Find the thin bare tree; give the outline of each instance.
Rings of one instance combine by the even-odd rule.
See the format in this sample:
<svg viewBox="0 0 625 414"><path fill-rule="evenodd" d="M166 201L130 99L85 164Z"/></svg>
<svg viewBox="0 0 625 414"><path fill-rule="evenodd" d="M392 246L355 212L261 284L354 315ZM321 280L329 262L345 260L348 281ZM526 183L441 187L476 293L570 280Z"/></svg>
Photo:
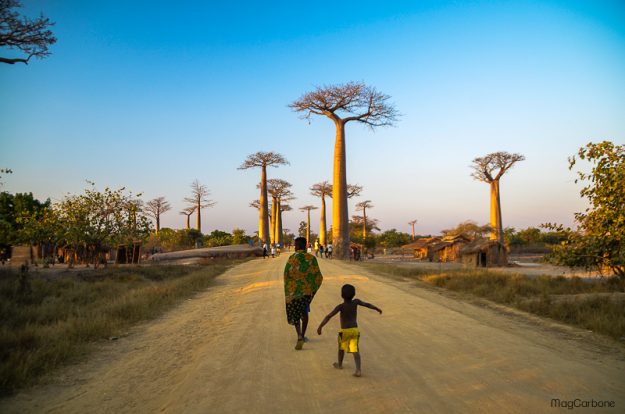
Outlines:
<svg viewBox="0 0 625 414"><path fill-rule="evenodd" d="M332 229L334 253L338 258L345 259L349 258L349 239L347 193L345 126L348 122L354 121L365 125L372 129L377 127L393 125L397 119L398 114L394 106L388 102L390 97L363 83L350 82L345 84L317 87L314 91L307 93L289 105L294 111L303 113L302 118L310 119L311 115L326 116L334 122L336 131L335 137L334 158L333 189L334 187Z"/></svg>
<svg viewBox="0 0 625 414"><path fill-rule="evenodd" d="M26 17L21 16L18 12L11 9L16 9L22 6L20 1L16 0L0 0L0 48L16 49L28 56L26 57L11 58L9 57L0 57L0 63L12 64L19 63L28 64L29 60L34 57L41 59L51 55L47 48L56 42L56 39L49 28L55 24L42 15L38 19L31 20Z"/></svg>
<svg viewBox="0 0 625 414"><path fill-rule="evenodd" d="M356 204L356 210L358 211L362 211L363 213L363 221L362 225L363 233L363 242L366 242L367 233L366 231L367 223L367 219L366 210L374 207L371 203L371 200L366 200Z"/></svg>
<svg viewBox="0 0 625 414"><path fill-rule="evenodd" d="M311 243L310 238L310 211L318 208L314 206L310 205L307 205L300 208L301 211L307 211L307 218L306 237L307 243Z"/></svg>
<svg viewBox="0 0 625 414"><path fill-rule="evenodd" d="M411 238L414 242L415 236L415 225L417 222L417 220L416 219L409 222L408 223L412 228L412 238Z"/></svg>
<svg viewBox="0 0 625 414"><path fill-rule="evenodd" d="M188 230L190 229L190 217L195 211L196 207L194 206L188 206L178 213L182 215L186 216L186 225L185 229Z"/></svg>
<svg viewBox="0 0 625 414"><path fill-rule="evenodd" d="M473 173L471 174L475 179L490 184L490 223L492 229L490 239L497 240L503 244L504 242L504 236L501 209L499 182L501 178L515 163L525 160L524 156L520 154L512 154L505 152L495 152L482 157L475 158L472 165Z"/></svg>
<svg viewBox="0 0 625 414"><path fill-rule="evenodd" d="M248 156L241 166L238 167L239 170L244 170L252 168L261 168L260 195L259 204L260 202L259 217L259 231L258 233L260 241L269 245L269 229L268 210L267 187L267 166L277 167L281 165L288 165L289 163L281 154L270 152L258 152Z"/></svg>
<svg viewBox="0 0 625 414"><path fill-rule="evenodd" d="M160 230L160 216L171 209L171 205L164 199L166 198L161 196L153 199L147 202L145 209L146 213L155 219L156 226L155 228L155 232L157 235Z"/></svg>
<svg viewBox="0 0 625 414"><path fill-rule="evenodd" d="M360 196L361 193L363 189L363 187L357 184L347 184L347 198L349 199Z"/></svg>
<svg viewBox="0 0 625 414"><path fill-rule="evenodd" d="M184 201L194 206L196 211L196 228L199 233L201 233L201 208L210 208L217 203L211 200L206 197L211 194L206 186L202 184L201 185L197 179L191 184L191 197L186 197Z"/></svg>

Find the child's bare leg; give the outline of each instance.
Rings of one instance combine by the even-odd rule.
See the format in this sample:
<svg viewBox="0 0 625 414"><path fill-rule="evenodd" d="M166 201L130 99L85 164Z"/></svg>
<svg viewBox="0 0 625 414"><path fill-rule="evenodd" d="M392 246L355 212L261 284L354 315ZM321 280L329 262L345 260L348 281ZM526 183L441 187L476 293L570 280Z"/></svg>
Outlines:
<svg viewBox="0 0 625 414"><path fill-rule="evenodd" d="M309 313L305 313L302 317L302 328L301 337L304 338L305 336L306 331L309 319L308 314Z"/></svg>
<svg viewBox="0 0 625 414"><path fill-rule="evenodd" d="M338 362L333 363L333 366L338 369L342 369L343 368L342 365L345 353L344 350L339 349L338 352Z"/></svg>
<svg viewBox="0 0 625 414"><path fill-rule="evenodd" d="M356 372L355 370L354 376L359 377L361 376L361 358L359 352L358 352L353 353L353 354L356 367Z"/></svg>

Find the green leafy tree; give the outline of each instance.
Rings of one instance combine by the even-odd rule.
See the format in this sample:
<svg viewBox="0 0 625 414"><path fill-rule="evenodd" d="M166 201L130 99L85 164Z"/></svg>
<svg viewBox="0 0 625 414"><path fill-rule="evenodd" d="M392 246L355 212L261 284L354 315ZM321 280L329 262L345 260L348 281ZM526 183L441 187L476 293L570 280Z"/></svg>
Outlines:
<svg viewBox="0 0 625 414"><path fill-rule="evenodd" d="M411 242L412 236L407 233L399 232L395 229L391 229L386 231L382 233L377 237L379 245L385 248L391 248L400 247Z"/></svg>
<svg viewBox="0 0 625 414"><path fill-rule="evenodd" d="M475 221L469 220L459 224L455 227L450 229L446 229L441 232L444 236L455 236L463 234L473 239L478 238L482 238L487 234L491 232L492 227L488 225L479 226Z"/></svg>
<svg viewBox="0 0 625 414"><path fill-rule="evenodd" d="M579 226L579 230L564 229L561 225L547 224L543 226L559 232L564 232L568 239L554 249L550 259L558 263L571 266L581 266L587 268L609 269L625 280L625 146L605 141L599 143L589 143L584 147L580 148L576 156L569 158L569 169L571 170L577 165L578 160L590 163L592 167L590 172L583 170L577 171L576 183L584 183L580 195L588 200L589 206L586 210L575 214L575 220Z"/></svg>

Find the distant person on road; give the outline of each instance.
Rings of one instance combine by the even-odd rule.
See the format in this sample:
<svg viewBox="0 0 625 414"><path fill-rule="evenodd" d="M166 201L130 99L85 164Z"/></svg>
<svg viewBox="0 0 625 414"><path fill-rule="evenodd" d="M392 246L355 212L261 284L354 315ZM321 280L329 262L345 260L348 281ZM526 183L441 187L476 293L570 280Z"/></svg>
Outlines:
<svg viewBox="0 0 625 414"><path fill-rule="evenodd" d="M321 336L323 326L335 315L340 312L340 319L341 329L338 334L338 362L333 363L333 366L338 369L343 369L343 360L345 352L353 353L356 369L353 375L357 377L361 377L361 359L358 346L360 334L357 323L357 306L363 306L375 310L382 314L382 310L374 305L354 298L355 294L355 286L348 284L342 285L341 294L344 302L336 306L323 320L317 329L317 333Z"/></svg>
<svg viewBox="0 0 625 414"><path fill-rule="evenodd" d="M263 259L267 258L268 256L267 248L267 244L265 242L263 245Z"/></svg>
<svg viewBox="0 0 625 414"><path fill-rule="evenodd" d="M297 335L296 350L301 350L305 341L305 335L309 319L308 315L310 311L310 304L321 285L323 280L316 258L311 254L306 252L306 239L302 237L295 238L295 253L290 256L285 267L284 274L284 283L287 320L290 325L294 325Z"/></svg>
<svg viewBox="0 0 625 414"><path fill-rule="evenodd" d="M276 249L275 244L272 244L271 249L271 257L274 258L275 258L276 253Z"/></svg>

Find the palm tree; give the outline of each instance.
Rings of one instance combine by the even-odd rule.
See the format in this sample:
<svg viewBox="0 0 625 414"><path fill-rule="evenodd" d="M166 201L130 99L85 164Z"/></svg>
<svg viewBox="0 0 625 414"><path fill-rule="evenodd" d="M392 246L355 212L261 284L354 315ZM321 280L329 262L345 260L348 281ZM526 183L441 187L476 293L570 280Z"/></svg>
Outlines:
<svg viewBox="0 0 625 414"><path fill-rule="evenodd" d="M306 237L307 243L311 243L310 238L310 211L318 208L316 207L311 205L307 205L305 206L300 208L301 211L307 211L307 220Z"/></svg>
<svg viewBox="0 0 625 414"><path fill-rule="evenodd" d="M356 210L358 211L362 211L363 213L363 243L365 243L367 234L366 233L367 220L366 211L369 208L373 208L373 205L371 204L371 200L366 200L361 202L356 205Z"/></svg>
<svg viewBox="0 0 625 414"><path fill-rule="evenodd" d="M347 83L347 84L322 87L317 87L315 91L309 92L289 105L294 111L303 113L303 118L310 119L311 115L322 115L331 119L335 125L334 169L333 176L333 214L332 229L334 253L338 258L347 259L349 255L349 238L347 194L345 126L348 122L355 121L374 129L377 127L393 125L399 115L393 105L387 102L390 97L379 92L372 87L368 87L363 83Z"/></svg>
<svg viewBox="0 0 625 414"><path fill-rule="evenodd" d="M471 175L477 180L490 184L490 221L492 232L491 230L490 240L498 240L502 245L504 242L504 238L501 209L499 182L501 177L517 162L525 160L524 156L520 154L512 154L505 152L495 152L482 157L474 158L472 167L474 171Z"/></svg>
<svg viewBox="0 0 625 414"><path fill-rule="evenodd" d="M269 230L268 211L267 188L267 181L266 170L268 166L278 167L280 165L288 165L289 163L281 154L270 152L257 152L257 153L249 155L242 165L237 169L244 170L257 167L261 168L260 197L259 201L260 205L259 214L259 230L258 235L261 242L269 244Z"/></svg>
<svg viewBox="0 0 625 414"><path fill-rule="evenodd" d="M184 201L193 205L197 212L196 219L196 228L199 233L201 233L201 208L208 208L213 206L217 203L213 201L206 198L210 193L210 192L206 186L199 183L197 179L191 184L191 191L192 193L191 197L186 197Z"/></svg>
<svg viewBox="0 0 625 414"><path fill-rule="evenodd" d="M417 220L416 219L409 222L408 223L412 228L412 239L414 242L415 236L415 225L417 222Z"/></svg>
<svg viewBox="0 0 625 414"><path fill-rule="evenodd" d="M152 216L155 220L156 224L155 232L157 236L160 229L160 216L171 209L171 205L162 196L153 199L149 201L146 205L145 210L148 215Z"/></svg>

